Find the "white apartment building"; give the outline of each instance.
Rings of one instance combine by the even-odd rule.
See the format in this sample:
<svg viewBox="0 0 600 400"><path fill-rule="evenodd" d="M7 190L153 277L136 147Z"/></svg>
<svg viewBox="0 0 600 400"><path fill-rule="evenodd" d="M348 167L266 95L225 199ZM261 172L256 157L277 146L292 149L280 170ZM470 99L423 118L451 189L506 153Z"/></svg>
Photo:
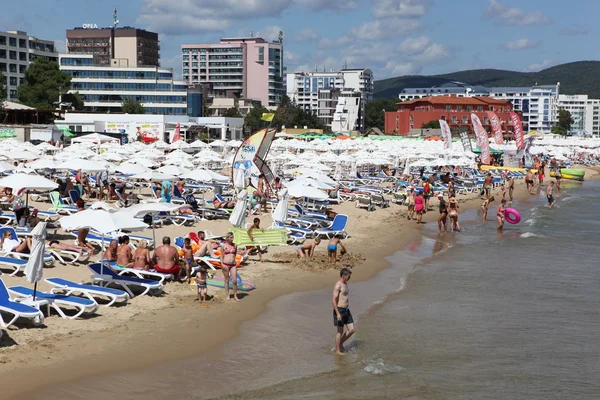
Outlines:
<svg viewBox="0 0 600 400"><path fill-rule="evenodd" d="M7 100L14 100L18 99L17 88L23 81L25 72L29 64L34 61L37 57L45 57L52 61L58 61L58 55L53 41L39 39L29 35L25 32L21 31L12 30L5 32L0 32L0 71L6 80L6 88Z"/></svg>
<svg viewBox="0 0 600 400"><path fill-rule="evenodd" d="M71 92L78 92L83 97L85 109L89 111L118 113L122 112L122 104L125 99L130 99L141 103L144 107L147 114L180 115L188 115L188 108L187 83L173 80L173 70L154 66L140 67L129 67L126 59L121 66L121 59L111 59L110 65L98 64L94 54L61 54L59 64L61 70L69 73L72 77Z"/></svg>
<svg viewBox="0 0 600 400"><path fill-rule="evenodd" d="M336 107L333 116L331 126L332 131L347 134L351 132L360 130L362 106L364 103L360 92L353 90L344 90L339 93Z"/></svg>
<svg viewBox="0 0 600 400"><path fill-rule="evenodd" d="M600 100L596 99L589 99L587 95L564 95L560 94L558 108L569 111L574 121L571 127L571 131L577 131L591 135L597 136L600 135Z"/></svg>
<svg viewBox="0 0 600 400"><path fill-rule="evenodd" d="M287 73L286 78L286 87L288 97L301 107L304 111L315 113L325 125L330 126L332 130L337 132L332 125L334 107L331 102L342 97L341 93L347 91L353 91L359 94L360 103L357 130L364 130L364 114L366 103L373 98L374 86L373 72L369 69L342 69L341 71L319 72L306 72ZM347 92L343 97L348 96Z"/></svg>
<svg viewBox="0 0 600 400"><path fill-rule="evenodd" d="M559 103L560 82L555 85L537 85L529 87L490 87L474 86L461 82L452 82L438 86L427 88L406 88L401 91L398 98L402 101L431 96L455 95L459 97L487 96L512 102L514 110L522 113L522 121L526 133L534 132L547 134L551 133L551 129L557 122Z"/></svg>

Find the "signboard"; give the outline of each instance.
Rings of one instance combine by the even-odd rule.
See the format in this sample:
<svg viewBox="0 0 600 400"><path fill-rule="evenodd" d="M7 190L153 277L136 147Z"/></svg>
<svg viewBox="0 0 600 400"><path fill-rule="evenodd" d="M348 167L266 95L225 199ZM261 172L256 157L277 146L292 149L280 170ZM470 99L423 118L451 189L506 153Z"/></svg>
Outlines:
<svg viewBox="0 0 600 400"><path fill-rule="evenodd" d="M135 134L138 135L138 134L145 137L149 137L158 139L162 139L162 135L161 124L157 123L142 123L140 124L136 124L136 130Z"/></svg>
<svg viewBox="0 0 600 400"><path fill-rule="evenodd" d="M104 132L107 133L120 133L124 130L126 133L128 129L128 124L124 123L106 123Z"/></svg>
<svg viewBox="0 0 600 400"><path fill-rule="evenodd" d="M87 24L82 24L82 28L85 29L98 29L98 28L97 24L93 23L85 23Z"/></svg>
<svg viewBox="0 0 600 400"><path fill-rule="evenodd" d="M30 140L37 140L49 142L49 141L53 140L53 135L52 137L53 130L50 128L31 128L30 133Z"/></svg>
<svg viewBox="0 0 600 400"><path fill-rule="evenodd" d="M460 138L465 152L472 152L472 144L470 138L468 137L468 133L463 131L464 132L460 132Z"/></svg>

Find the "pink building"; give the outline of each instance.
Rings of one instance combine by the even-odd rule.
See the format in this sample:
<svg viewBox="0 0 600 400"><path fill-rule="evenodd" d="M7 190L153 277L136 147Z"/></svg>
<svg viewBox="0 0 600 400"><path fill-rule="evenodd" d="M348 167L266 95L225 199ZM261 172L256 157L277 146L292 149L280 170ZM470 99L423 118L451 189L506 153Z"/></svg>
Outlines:
<svg viewBox="0 0 600 400"><path fill-rule="evenodd" d="M279 105L281 98L284 93L283 78L283 50L282 39L270 43L259 37L250 37L246 38L222 38L218 44L182 44L182 60L183 80L190 85L202 85L211 91L222 91L226 96L260 101L264 107Z"/></svg>

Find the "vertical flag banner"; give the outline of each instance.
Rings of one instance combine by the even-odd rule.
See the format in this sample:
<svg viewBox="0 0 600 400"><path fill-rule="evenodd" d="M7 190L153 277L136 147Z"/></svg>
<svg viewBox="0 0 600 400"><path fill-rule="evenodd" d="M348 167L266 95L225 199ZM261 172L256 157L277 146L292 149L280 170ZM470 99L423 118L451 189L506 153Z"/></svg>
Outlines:
<svg viewBox="0 0 600 400"><path fill-rule="evenodd" d="M489 165L491 160L489 144L487 131L483 127L480 120L476 114L472 113L471 116L472 123L477 140L478 145L481 151L481 160L482 164Z"/></svg>
<svg viewBox="0 0 600 400"><path fill-rule="evenodd" d="M464 152L472 152L472 146L470 138L468 137L468 133L463 131L459 133L460 138L462 143Z"/></svg>
<svg viewBox="0 0 600 400"><path fill-rule="evenodd" d="M181 139L180 130L180 123L177 123L176 128L174 132L172 143L173 143Z"/></svg>
<svg viewBox="0 0 600 400"><path fill-rule="evenodd" d="M444 149L449 149L451 146L451 132L450 128L448 124L445 120L439 120L441 130L444 140Z"/></svg>
<svg viewBox="0 0 600 400"><path fill-rule="evenodd" d="M518 150L524 149L525 145L524 140L524 135L522 123L520 118L518 114L514 112L510 112L511 123L512 123L515 134L516 146Z"/></svg>
<svg viewBox="0 0 600 400"><path fill-rule="evenodd" d="M492 129L492 133L494 137L494 140L496 144L503 144L503 137L501 124L500 120L496 114L497 113L495 113L491 111L487 111L488 119L490 120L490 124Z"/></svg>

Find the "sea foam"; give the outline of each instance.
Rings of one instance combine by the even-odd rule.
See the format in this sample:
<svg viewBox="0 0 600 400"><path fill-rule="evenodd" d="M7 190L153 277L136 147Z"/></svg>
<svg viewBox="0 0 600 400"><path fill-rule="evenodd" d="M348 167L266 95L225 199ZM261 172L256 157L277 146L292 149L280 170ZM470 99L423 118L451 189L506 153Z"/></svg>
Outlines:
<svg viewBox="0 0 600 400"><path fill-rule="evenodd" d="M366 365L363 370L368 373L375 375L383 375L389 373L398 373L406 370L402 367L393 365L386 365L383 360L384 359L379 358L379 359L368 361Z"/></svg>

